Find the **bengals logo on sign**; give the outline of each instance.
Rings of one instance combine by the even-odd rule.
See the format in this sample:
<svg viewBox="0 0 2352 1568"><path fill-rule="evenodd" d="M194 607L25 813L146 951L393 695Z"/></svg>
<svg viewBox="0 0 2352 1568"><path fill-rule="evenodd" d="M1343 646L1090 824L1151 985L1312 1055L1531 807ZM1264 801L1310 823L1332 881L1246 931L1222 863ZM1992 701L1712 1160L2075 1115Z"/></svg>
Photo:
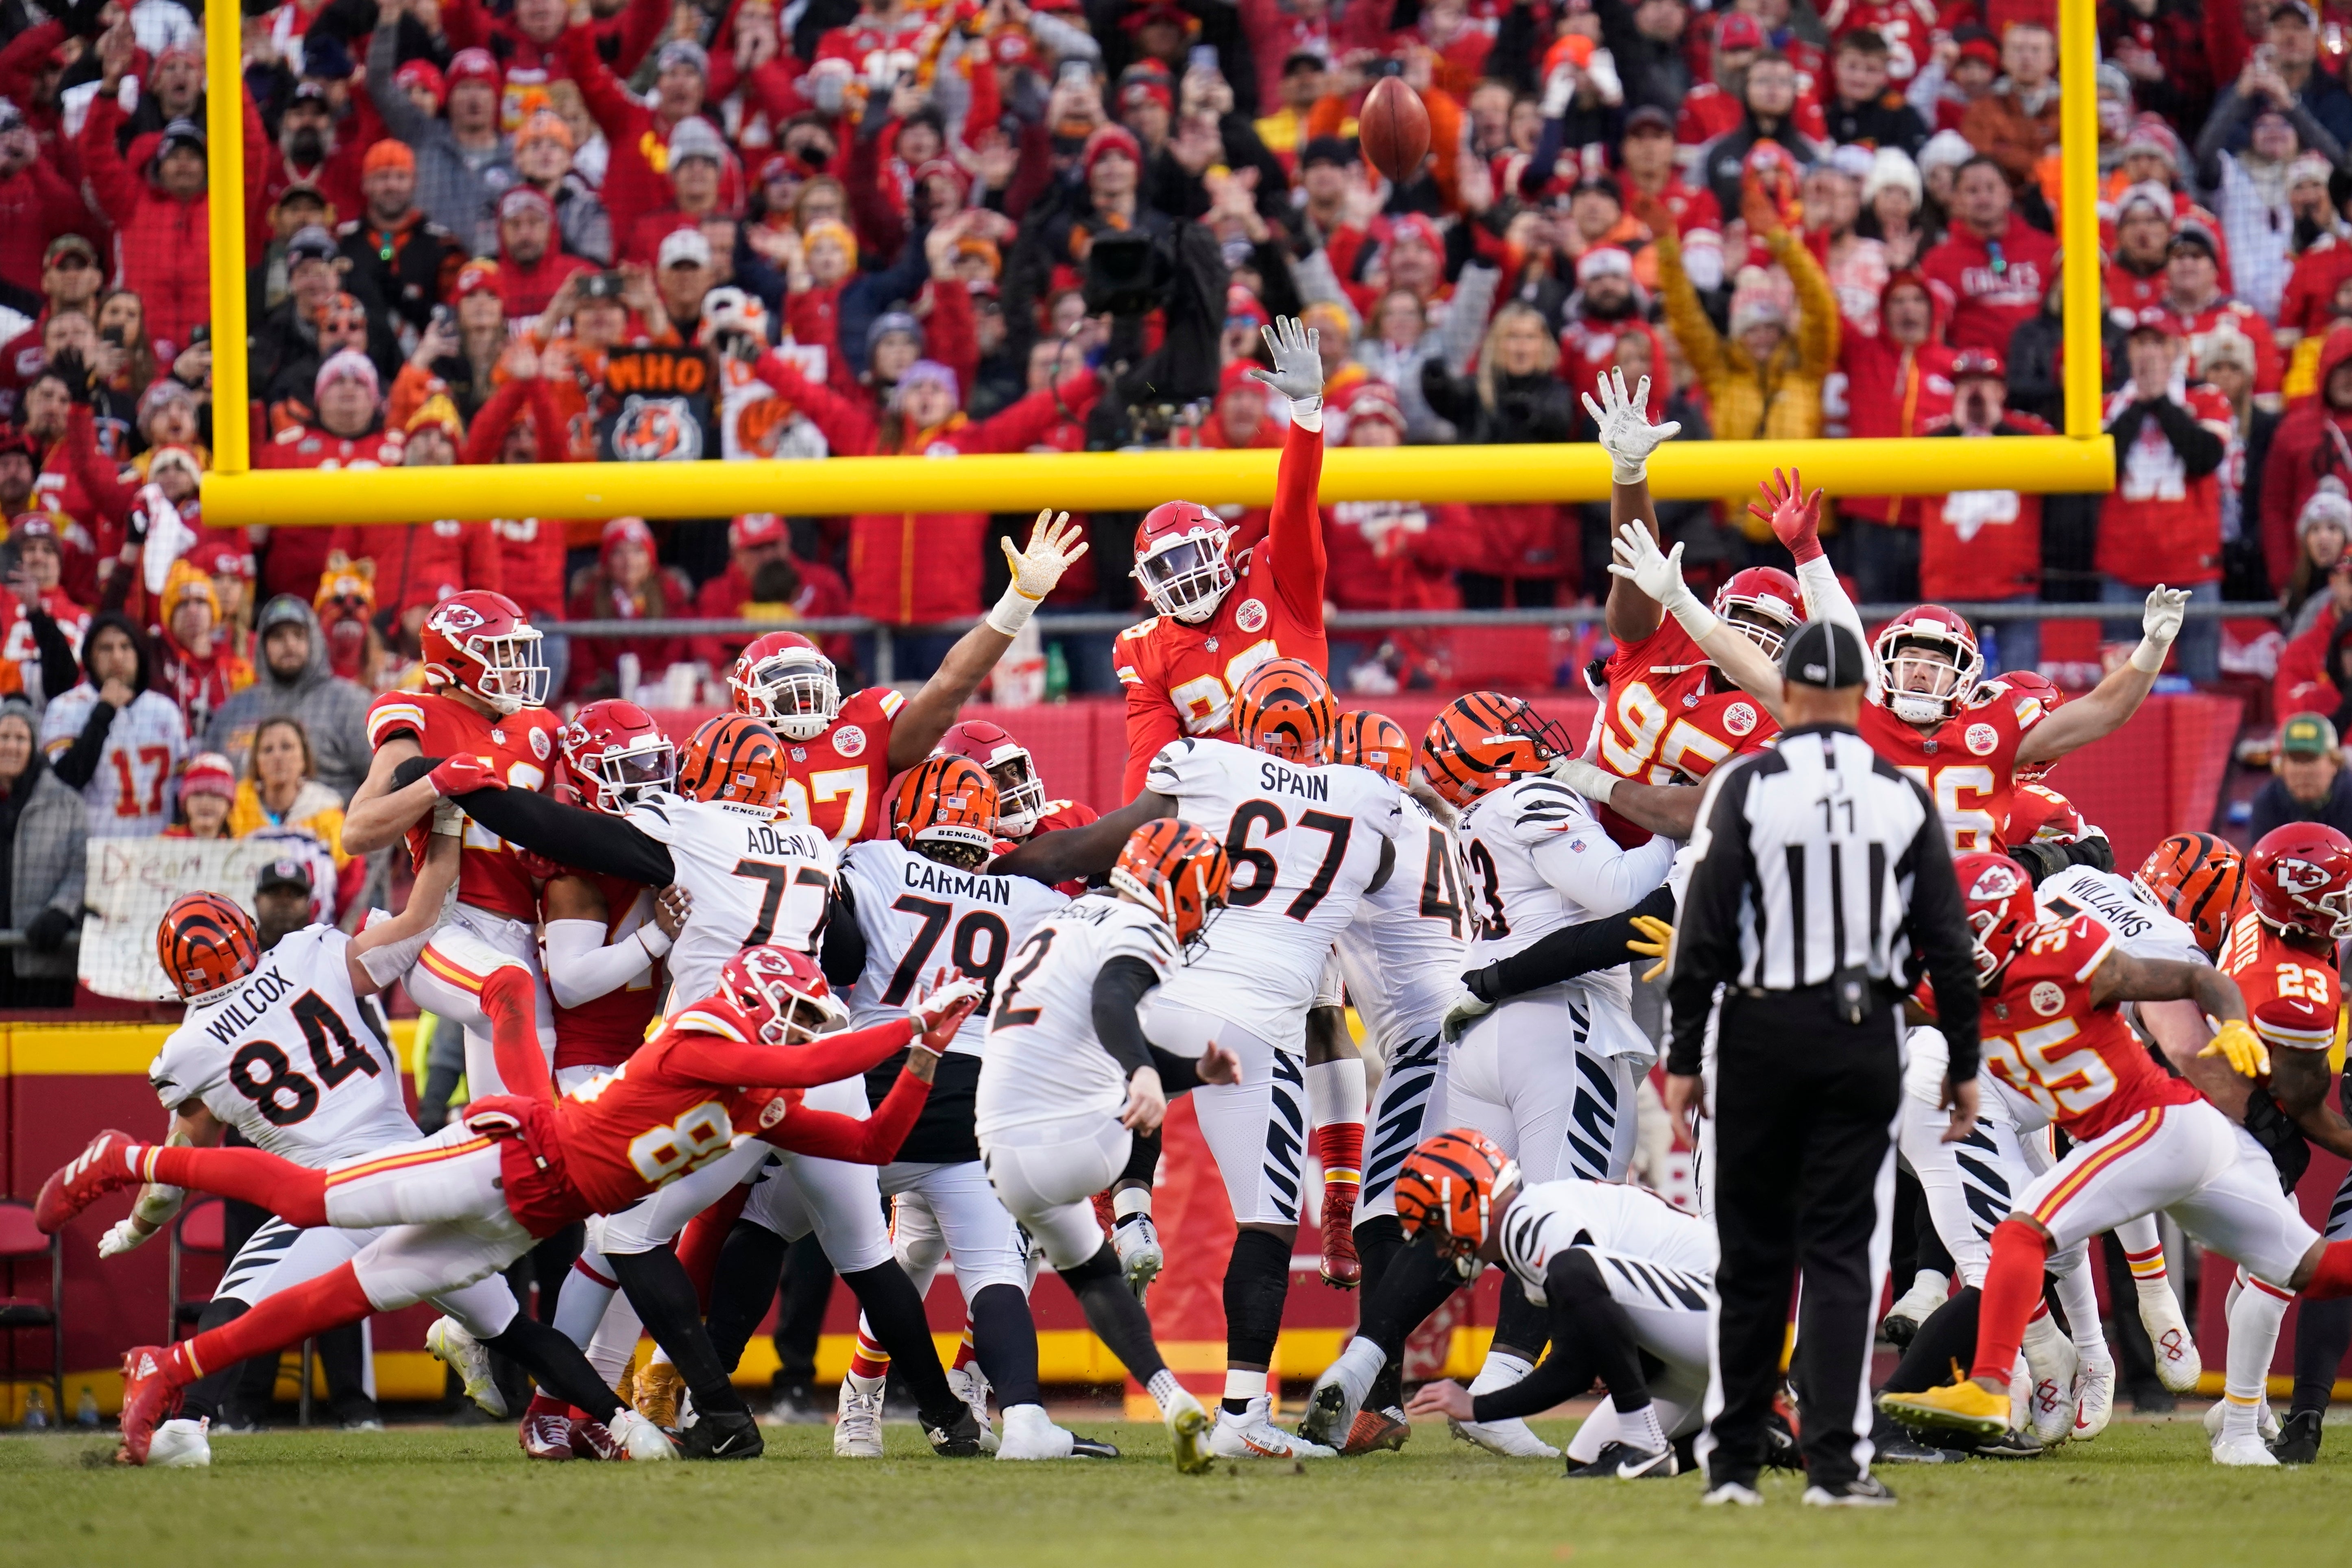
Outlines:
<svg viewBox="0 0 2352 1568"><path fill-rule="evenodd" d="M702 430L686 398L650 398L635 395L627 398L613 426L610 440L614 460L628 462L698 460L702 455Z"/></svg>

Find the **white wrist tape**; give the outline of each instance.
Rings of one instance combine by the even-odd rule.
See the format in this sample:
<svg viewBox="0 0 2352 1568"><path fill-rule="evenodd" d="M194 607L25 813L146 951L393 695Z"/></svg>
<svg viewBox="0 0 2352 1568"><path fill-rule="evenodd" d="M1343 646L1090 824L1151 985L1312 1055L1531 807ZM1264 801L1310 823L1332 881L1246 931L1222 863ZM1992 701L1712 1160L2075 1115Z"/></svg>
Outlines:
<svg viewBox="0 0 2352 1568"><path fill-rule="evenodd" d="M638 927L635 935L646 952L655 958L658 959L670 952L674 939L656 925L646 925Z"/></svg>
<svg viewBox="0 0 2352 1568"><path fill-rule="evenodd" d="M2161 642L2144 636L2131 654L2128 663L2136 671L2152 675L2160 673L2171 645L2169 641Z"/></svg>
<svg viewBox="0 0 2352 1568"><path fill-rule="evenodd" d="M1646 482L1646 455L1630 460L1612 454L1612 476L1614 483L1622 485L1640 484Z"/></svg>
<svg viewBox="0 0 2352 1568"><path fill-rule="evenodd" d="M1312 398L1289 400L1289 410L1292 422L1311 434L1319 434L1323 427L1322 414L1324 401L1319 394Z"/></svg>
<svg viewBox="0 0 2352 1568"><path fill-rule="evenodd" d="M1008 637L1016 635L1028 622L1041 601L1023 594L1016 581L1009 585L985 618L985 623L991 628Z"/></svg>

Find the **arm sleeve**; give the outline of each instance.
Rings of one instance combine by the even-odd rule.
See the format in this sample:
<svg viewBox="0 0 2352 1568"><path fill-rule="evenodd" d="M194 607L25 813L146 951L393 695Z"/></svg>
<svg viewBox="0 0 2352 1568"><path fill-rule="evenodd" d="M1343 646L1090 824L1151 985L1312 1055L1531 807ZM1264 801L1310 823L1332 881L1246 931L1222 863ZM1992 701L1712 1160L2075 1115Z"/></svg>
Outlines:
<svg viewBox="0 0 2352 1568"><path fill-rule="evenodd" d="M656 887L666 887L677 879L668 849L627 822L564 804L533 791L516 789L481 789L456 798L470 817L505 840L564 864ZM394 775L394 788L402 789L428 775L443 758L420 757L400 763Z"/></svg>
<svg viewBox="0 0 2352 1568"><path fill-rule="evenodd" d="M1144 961L1129 956L1114 958L1098 972L1093 984L1091 1014L1096 1034L1104 1050L1120 1064L1123 1077L1129 1077L1139 1069L1155 1066L1152 1048L1143 1035L1136 1012L1142 997L1160 983L1160 977Z"/></svg>
<svg viewBox="0 0 2352 1568"><path fill-rule="evenodd" d="M2182 460L2187 478L2200 478L2218 470L2226 448L2222 438L2202 424L2189 409L2169 397L2151 402L2149 412Z"/></svg>
<svg viewBox="0 0 2352 1568"><path fill-rule="evenodd" d="M1672 955L1668 994L1670 1030L1667 1053L1668 1071L1677 1075L1696 1075L1701 1071L1704 1030L1717 984L1738 973L1740 902L1752 868L1745 805L1753 768L1735 764L1712 771L1698 821L1704 842L1696 842L1697 861L1685 892Z"/></svg>
<svg viewBox="0 0 2352 1568"><path fill-rule="evenodd" d="M1306 627L1321 630L1327 564L1318 496L1325 441L1320 430L1307 431L1295 419L1288 428L1278 466L1277 493L1270 514L1269 535L1276 590L1292 616Z"/></svg>
<svg viewBox="0 0 2352 1568"><path fill-rule="evenodd" d="M811 1088L862 1074L908 1046L915 1034L911 1019L898 1019L859 1030L824 1036L810 1043L783 1050L757 1045L743 1045L704 1034L687 1038L674 1047L670 1061L686 1075L702 1082L751 1087Z"/></svg>
<svg viewBox="0 0 2352 1568"><path fill-rule="evenodd" d="M1150 1048L1151 1062L1160 1078L1165 1095L1171 1098L1202 1086L1197 1060L1178 1055L1152 1044Z"/></svg>
<svg viewBox="0 0 2352 1568"><path fill-rule="evenodd" d="M62 781L78 790L86 786L95 775L117 710L102 700L95 703L82 731L64 754L52 759L52 768Z"/></svg>
<svg viewBox="0 0 2352 1568"><path fill-rule="evenodd" d="M837 883L824 925L821 964L829 984L839 989L854 985L863 971L867 956L866 944L853 905L843 884Z"/></svg>
<svg viewBox="0 0 2352 1568"><path fill-rule="evenodd" d="M654 957L634 933L607 946L605 923L583 918L547 921L544 937L547 980L555 1003L571 1009L607 994L637 978L650 968Z"/></svg>
<svg viewBox="0 0 2352 1568"><path fill-rule="evenodd" d="M1676 907L1671 888L1662 883L1626 911L1553 931L1518 953L1463 976L1467 988L1479 1000L1495 1003L1594 971L1625 964L1629 959L1627 943L1638 935L1631 922L1639 915L1674 922Z"/></svg>
<svg viewBox="0 0 2352 1568"><path fill-rule="evenodd" d="M2221 152L2243 115L2245 105L2233 85L2224 89L2214 102L2193 147L2196 180L2207 189L2218 189L2223 180Z"/></svg>
<svg viewBox="0 0 2352 1568"><path fill-rule="evenodd" d="M1925 815L1921 827L1897 867L1897 878L1909 877L1913 885L1906 919L1915 950L1924 957L1938 1005L1938 1025L1948 1044L1949 1076L1954 1082L1967 1082L1977 1075L1979 1051L1979 1003L1972 942L1940 815L1923 789L1912 783Z"/></svg>
<svg viewBox="0 0 2352 1568"><path fill-rule="evenodd" d="M43 692L52 696L67 692L80 679L73 644L54 617L46 611L37 608L27 612L39 656Z"/></svg>
<svg viewBox="0 0 2352 1568"><path fill-rule="evenodd" d="M870 1117L863 1119L803 1107L795 1108L764 1140L791 1152L860 1165L880 1166L892 1160L926 1105L931 1085L902 1069L887 1093Z"/></svg>
<svg viewBox="0 0 2352 1568"><path fill-rule="evenodd" d="M1181 729L1172 703L1164 687L1146 684L1123 665L1120 678L1126 688L1127 758L1121 780L1120 792L1130 800L1144 789L1151 760L1169 744L1181 737Z"/></svg>
<svg viewBox="0 0 2352 1568"><path fill-rule="evenodd" d="M1798 565L1797 573L1809 619L1826 619L1847 626L1864 650L1871 675L1866 697L1874 696L1882 689L1884 674L1878 667L1871 638L1856 609L1826 556Z"/></svg>

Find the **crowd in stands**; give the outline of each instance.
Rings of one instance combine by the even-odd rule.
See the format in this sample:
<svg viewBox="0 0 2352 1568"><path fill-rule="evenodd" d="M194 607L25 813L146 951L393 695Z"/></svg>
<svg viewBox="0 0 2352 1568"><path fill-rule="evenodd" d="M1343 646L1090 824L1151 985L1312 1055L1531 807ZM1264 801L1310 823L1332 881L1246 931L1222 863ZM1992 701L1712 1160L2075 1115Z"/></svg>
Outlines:
<svg viewBox="0 0 2352 1568"><path fill-rule="evenodd" d="M1271 317L1296 314L1320 333L1333 446L1589 440L1582 392L1614 364L1692 439L2018 435L2063 429L2058 59L2052 0L299 0L242 18L249 408L214 404L205 47L198 16L174 0L0 0L0 508L10 521L0 640L0 861L79 791L90 835L310 828L341 868L337 813L364 768L367 695L411 681L423 617L458 586L499 587L548 630L562 701L620 692L701 700L734 651L719 638L561 636L566 620L848 614L909 628L974 616L1001 585L993 538L1022 520L971 514L625 519L509 518L252 531L207 526L197 497L218 420L245 420L261 469L1278 445L1286 415L1246 374ZM2352 3L2101 0L2097 76L2105 428L2119 450L2111 496L1834 497L1834 554L1864 601L2138 601L2155 582L2280 607L2270 636L2226 643L2232 669L2275 664L2282 712L2352 707ZM1607 507L1398 502L1328 507L1330 602L1347 611L1555 605L1606 592ZM1353 114L1372 82L1393 73L1430 110L1433 151L1417 176L1391 183L1359 156ZM1663 519L1702 582L1780 553L1739 497L1668 506ZM1125 516L1103 516L1047 612L1132 608ZM9 927L35 932L79 894L42 841L0 873ZM1398 636L1336 644L1344 680L1372 691L1433 679L1432 643ZM2223 625L2200 619L2181 640L2179 673L2210 682L2223 673ZM2031 622L1993 630L1997 668L2052 664ZM1107 639L1070 641L1072 681L1108 689ZM920 636L899 640L897 674L922 674ZM1264 515L1230 510L1244 542Z"/></svg>

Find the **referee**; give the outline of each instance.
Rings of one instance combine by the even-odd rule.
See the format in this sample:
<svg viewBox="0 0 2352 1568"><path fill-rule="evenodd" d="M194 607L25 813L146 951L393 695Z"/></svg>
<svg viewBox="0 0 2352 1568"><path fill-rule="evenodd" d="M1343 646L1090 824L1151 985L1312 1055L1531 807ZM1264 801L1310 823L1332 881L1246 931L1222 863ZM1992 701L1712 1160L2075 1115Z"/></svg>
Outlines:
<svg viewBox="0 0 2352 1568"><path fill-rule="evenodd" d="M1814 620L1790 638L1783 662L1785 729L1776 747L1718 768L1709 777L1692 847L1698 858L1680 909L1669 988L1668 1108L1710 1114L1702 1092L1703 1039L1718 995L1713 1188L1721 1256L1706 1426L1696 1449L1710 1476L1706 1502L1753 1504L1796 1270L1803 1275L1796 1372L1811 1505L1891 1504L1894 1495L1871 1475L1869 1356L1886 1264L1902 1065L1900 999L1924 956L1950 1050L1954 1137L1975 1121L1979 1004L1971 942L1941 820L1925 791L1875 755L1856 730L1865 674L1864 650L1848 628Z"/></svg>

